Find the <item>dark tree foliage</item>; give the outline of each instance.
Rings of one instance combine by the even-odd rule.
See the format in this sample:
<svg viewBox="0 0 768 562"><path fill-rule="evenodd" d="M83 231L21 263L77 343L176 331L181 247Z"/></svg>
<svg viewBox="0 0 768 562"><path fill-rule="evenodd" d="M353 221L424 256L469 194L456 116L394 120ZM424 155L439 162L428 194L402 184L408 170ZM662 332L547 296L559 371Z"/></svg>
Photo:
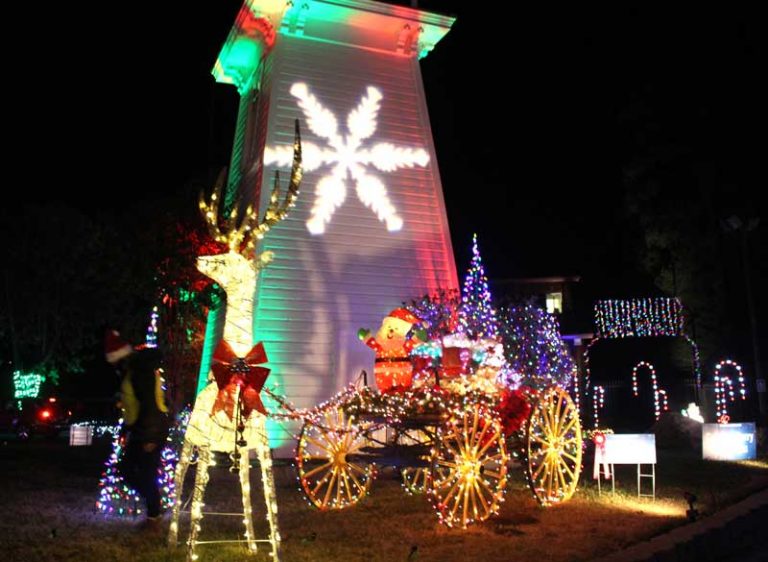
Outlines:
<svg viewBox="0 0 768 562"><path fill-rule="evenodd" d="M727 221L735 215L744 223L761 216L764 210L758 202L749 171L756 170L744 138L729 137L727 143L721 131L713 127L710 103L706 96L695 100L679 112L672 114L669 100L664 103L648 92L643 102L628 107L622 119L625 131L634 139L634 150L624 168L625 212L640 234L636 254L638 265L654 279L656 285L664 294L679 297L686 309L688 321L687 330L699 344L704 366L728 356L749 357L747 312L744 294L744 265L752 276L759 280L760 229L749 235L747 263L741 254L741 232L730 232ZM691 363L688 354L682 352L677 360L680 366Z"/></svg>
<svg viewBox="0 0 768 562"><path fill-rule="evenodd" d="M183 219L167 214L160 224L165 244L157 258L155 283L158 291L159 309L159 327L158 344L164 353L165 375L168 385L169 397L178 408L192 400L196 389L199 365L204 341L207 315L208 311L221 305L226 295L221 288L199 272L195 266L197 256L217 254L225 250L223 245L211 241L209 236L202 227L202 222L196 215Z"/></svg>
<svg viewBox="0 0 768 562"><path fill-rule="evenodd" d="M197 255L220 253L224 248L210 242L190 196L181 202L174 200L128 204L118 211L85 212L60 203L3 209L0 227L5 242L0 255L3 263L0 300L0 357L2 361L3 393L9 393L11 373L17 369L47 374L50 381L59 373L65 378L86 371L90 386L96 386L110 371L103 358L103 335L106 328L118 328L127 341L137 344L144 341L152 307L158 305L159 319L158 343L164 355L165 369L171 397L178 405L191 398L195 390L207 310L223 299L223 292L195 269ZM75 383L75 391L81 395L94 390Z"/></svg>
<svg viewBox="0 0 768 562"><path fill-rule="evenodd" d="M154 290L151 267L139 260L130 239L124 236L112 225L62 204L22 206L4 209L2 219L2 295L0 299L0 355L4 364L16 369L46 373L79 372L102 352L103 328L115 318L123 318L125 326L138 326L141 318L146 318Z"/></svg>

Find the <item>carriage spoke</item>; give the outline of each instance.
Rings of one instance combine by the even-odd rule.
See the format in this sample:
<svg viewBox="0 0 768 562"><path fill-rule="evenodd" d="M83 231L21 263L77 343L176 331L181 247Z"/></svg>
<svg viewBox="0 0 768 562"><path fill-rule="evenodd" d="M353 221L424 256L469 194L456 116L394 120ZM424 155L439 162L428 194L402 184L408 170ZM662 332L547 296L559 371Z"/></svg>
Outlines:
<svg viewBox="0 0 768 562"><path fill-rule="evenodd" d="M329 461L307 472L303 475L304 478L308 478L314 474L330 466L333 462Z"/></svg>
<svg viewBox="0 0 768 562"><path fill-rule="evenodd" d="M304 438L307 441L313 444L320 449L324 451L329 452L329 446L331 446L331 444L329 443L323 444L313 438L310 437L305 435Z"/></svg>
<svg viewBox="0 0 768 562"><path fill-rule="evenodd" d="M563 450L562 452L561 450L561 456L567 457L568 458L575 462L580 462L580 459Z"/></svg>
<svg viewBox="0 0 768 562"><path fill-rule="evenodd" d="M555 462L555 469L558 479L558 490L562 490L563 494L566 493L569 487L565 481L565 477L560 469L560 464L559 459Z"/></svg>
<svg viewBox="0 0 768 562"><path fill-rule="evenodd" d="M334 467L332 472L330 481L327 488L322 504L323 506L327 506L328 502L330 498L333 487L333 484L337 477L337 469L338 468Z"/></svg>
<svg viewBox="0 0 768 562"><path fill-rule="evenodd" d="M484 423L479 435L478 435L474 441L474 443L478 445L482 443L482 440L491 424L487 423Z"/></svg>
<svg viewBox="0 0 768 562"><path fill-rule="evenodd" d="M468 520L468 512L470 501L470 487L466 481L464 487L463 510L463 519L464 525Z"/></svg>
<svg viewBox="0 0 768 562"><path fill-rule="evenodd" d="M464 488L464 484L463 481L460 487L454 498L454 505L452 510L450 514L452 521L455 517L455 515L461 503L461 498Z"/></svg>
<svg viewBox="0 0 768 562"><path fill-rule="evenodd" d="M351 486L348 478L349 474L348 471L344 471L343 476L344 486L345 492L350 503L354 501L352 494Z"/></svg>
<svg viewBox="0 0 768 562"><path fill-rule="evenodd" d="M483 518L489 517L492 511L487 502L477 480L474 483L474 485L477 495L484 510Z"/></svg>
<svg viewBox="0 0 768 562"><path fill-rule="evenodd" d="M538 467L531 477L531 479L534 483L536 481L543 470L545 469L546 465L546 458Z"/></svg>
<svg viewBox="0 0 768 562"><path fill-rule="evenodd" d="M334 469L330 469L332 470L327 471L325 475L320 479L316 481L316 485L312 492L313 495L316 495L320 488L325 484L332 473Z"/></svg>
<svg viewBox="0 0 768 562"><path fill-rule="evenodd" d="M488 440L488 441L478 453L477 452L478 457L482 456L488 448L492 445L497 442L500 437L500 428L496 427L492 438Z"/></svg>
<svg viewBox="0 0 768 562"><path fill-rule="evenodd" d="M566 426L560 431L560 435L565 435L577 422L578 424L578 417L574 415Z"/></svg>
<svg viewBox="0 0 768 562"><path fill-rule="evenodd" d="M499 472L491 470L485 469L483 473L486 476L490 476L499 480L502 478L502 474Z"/></svg>
<svg viewBox="0 0 768 562"><path fill-rule="evenodd" d="M474 482L472 482L471 487L471 491L470 495L473 513L473 519L479 519L477 496L476 497L475 486L476 486Z"/></svg>
<svg viewBox="0 0 768 562"><path fill-rule="evenodd" d="M569 467L567 463L561 459L559 459L559 464L563 467L568 471L569 475L574 480L576 476L573 470Z"/></svg>
<svg viewBox="0 0 768 562"><path fill-rule="evenodd" d="M360 483L351 470L347 473L360 492L364 492L366 488L362 485Z"/></svg>
<svg viewBox="0 0 768 562"><path fill-rule="evenodd" d="M563 417L563 413L561 411L561 407L563 403L563 395L558 393L557 399L557 403L552 413L554 418L553 433L558 434L560 433L560 425L562 421Z"/></svg>

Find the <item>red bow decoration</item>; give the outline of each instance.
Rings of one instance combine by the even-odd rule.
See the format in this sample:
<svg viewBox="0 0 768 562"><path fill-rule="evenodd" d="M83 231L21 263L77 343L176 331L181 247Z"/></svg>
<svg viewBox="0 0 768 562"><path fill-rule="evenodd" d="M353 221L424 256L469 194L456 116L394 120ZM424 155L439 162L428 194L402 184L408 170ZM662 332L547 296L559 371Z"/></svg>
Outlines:
<svg viewBox="0 0 768 562"><path fill-rule="evenodd" d="M530 414L531 406L531 402L528 397L529 393L527 387L522 386L514 390L504 390L501 394L501 399L496 409L500 415L502 424L506 435L512 435L520 430Z"/></svg>
<svg viewBox="0 0 768 562"><path fill-rule="evenodd" d="M254 409L263 414L268 415L260 397L260 393L271 370L257 365L267 362L267 357L261 341L253 347L244 358L238 357L225 340L221 340L214 351L211 368L219 391L212 411L212 415L221 410L225 411L230 419L233 419L235 403L235 390L239 387L240 406L245 419Z"/></svg>
<svg viewBox="0 0 768 562"><path fill-rule="evenodd" d="M597 480L599 477L600 470L602 467L605 479L610 479L612 475L610 465L605 462L605 447L606 439L605 434L599 431L596 431L593 436L593 441L595 445L595 455L593 469L593 479Z"/></svg>

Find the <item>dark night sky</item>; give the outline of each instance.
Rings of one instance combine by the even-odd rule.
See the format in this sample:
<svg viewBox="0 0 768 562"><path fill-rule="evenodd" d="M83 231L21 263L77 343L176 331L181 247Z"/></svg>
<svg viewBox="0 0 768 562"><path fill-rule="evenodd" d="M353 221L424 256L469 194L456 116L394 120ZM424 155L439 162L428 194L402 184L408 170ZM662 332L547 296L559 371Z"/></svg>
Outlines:
<svg viewBox="0 0 768 562"><path fill-rule="evenodd" d="M623 168L641 151L647 133L691 151L733 189L740 206L767 185L765 170L765 50L761 18L722 7L715 13L656 10L591 11L580 5L562 12L549 3L538 8L457 2L421 2L421 7L458 15L454 28L421 64L459 271L468 260L471 233L477 230L490 277L567 274L600 275L621 265L627 230L621 213ZM207 2L114 4L94 12L85 7L52 8L45 18L34 14L37 56L31 51L17 59L11 108L25 108L8 116L20 162L12 162L23 181L10 188L13 197L66 199L97 214L103 206L124 206L127 200L150 201L158 193L196 194L190 183L204 181L227 162L235 111L234 89L215 84L209 71L240 5L239 0ZM13 53L27 48L16 42Z"/></svg>

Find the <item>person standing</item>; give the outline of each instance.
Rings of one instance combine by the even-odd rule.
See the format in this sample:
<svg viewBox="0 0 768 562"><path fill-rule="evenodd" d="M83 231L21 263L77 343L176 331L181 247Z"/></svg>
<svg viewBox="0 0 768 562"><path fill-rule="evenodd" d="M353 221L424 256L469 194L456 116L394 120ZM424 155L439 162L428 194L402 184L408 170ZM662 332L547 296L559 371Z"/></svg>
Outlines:
<svg viewBox="0 0 768 562"><path fill-rule="evenodd" d="M105 359L118 370L121 377L120 400L123 413L125 437L124 452L119 465L119 470L126 482L145 499L147 510L147 523L149 527L160 525L161 497L158 481L162 449L166 441L170 426L162 376L161 355L157 349L143 346L134 347L122 339L116 330L108 330L105 339Z"/></svg>

